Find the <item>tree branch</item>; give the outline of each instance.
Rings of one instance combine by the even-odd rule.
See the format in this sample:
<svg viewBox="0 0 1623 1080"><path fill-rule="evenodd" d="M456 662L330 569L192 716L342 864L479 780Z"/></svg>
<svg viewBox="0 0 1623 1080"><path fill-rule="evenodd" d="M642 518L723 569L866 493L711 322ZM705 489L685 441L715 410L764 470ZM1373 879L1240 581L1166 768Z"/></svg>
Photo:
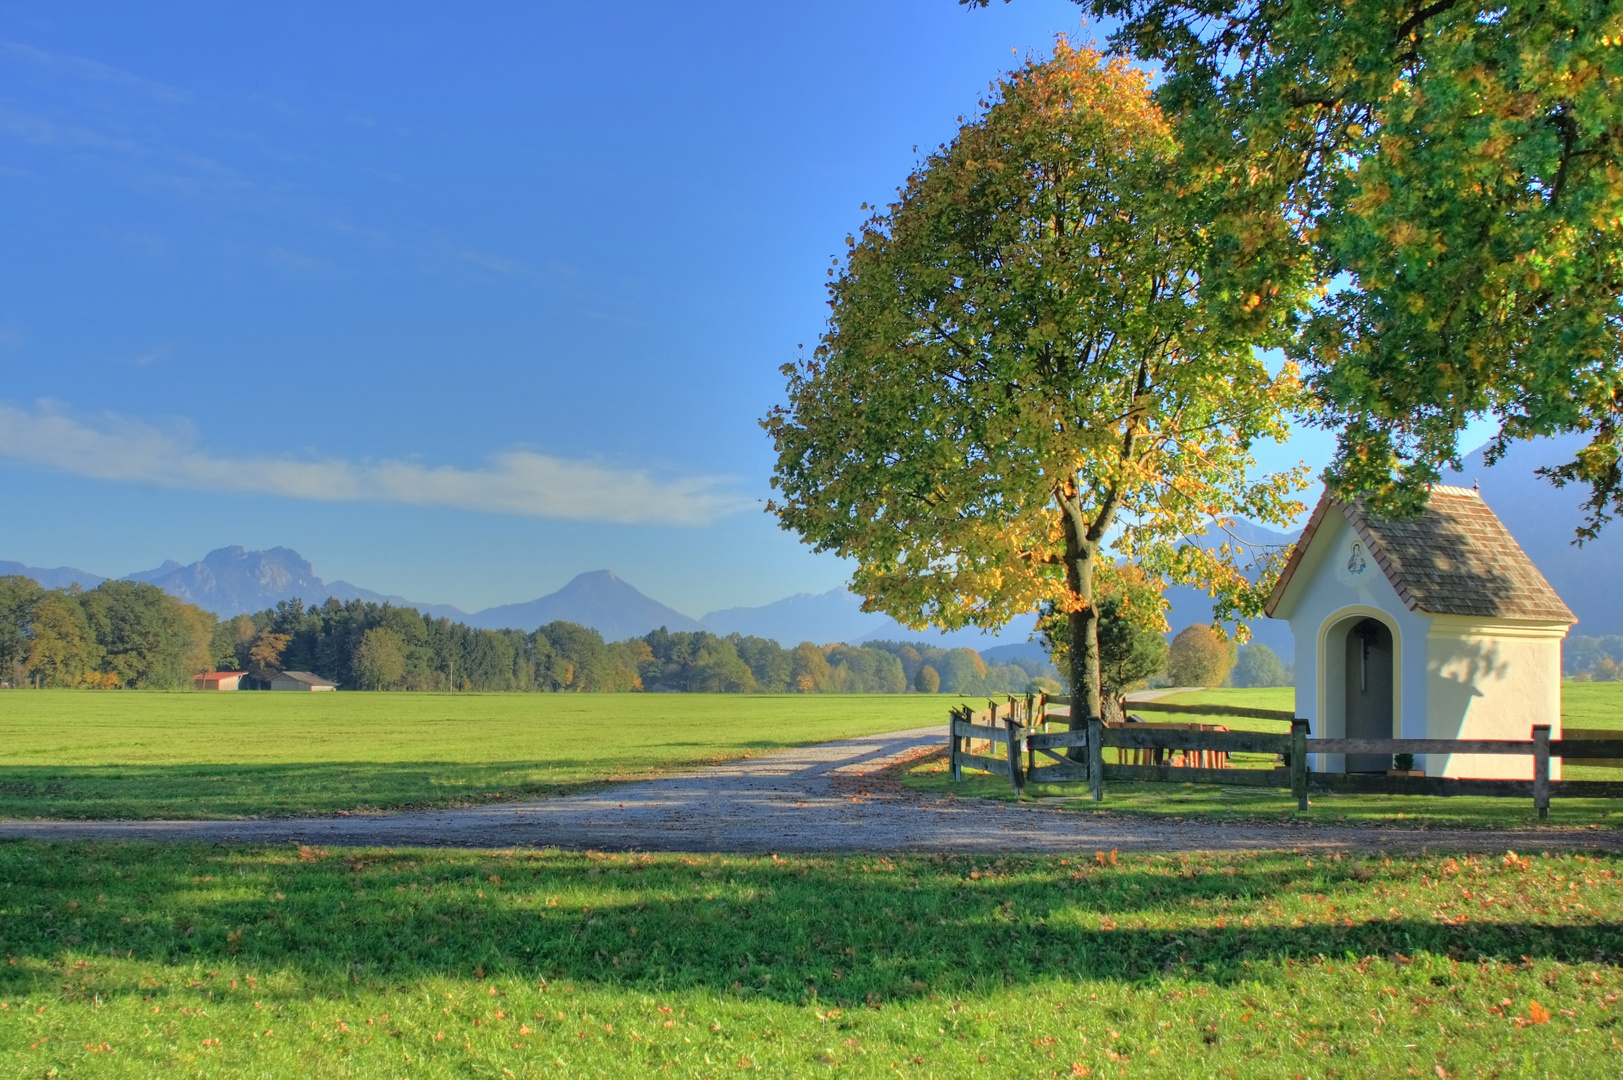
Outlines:
<svg viewBox="0 0 1623 1080"><path fill-rule="evenodd" d="M1457 0L1436 0L1438 1L1417 10L1398 28L1394 43L1398 43L1407 39L1426 22L1438 15L1445 13L1457 5Z"/></svg>

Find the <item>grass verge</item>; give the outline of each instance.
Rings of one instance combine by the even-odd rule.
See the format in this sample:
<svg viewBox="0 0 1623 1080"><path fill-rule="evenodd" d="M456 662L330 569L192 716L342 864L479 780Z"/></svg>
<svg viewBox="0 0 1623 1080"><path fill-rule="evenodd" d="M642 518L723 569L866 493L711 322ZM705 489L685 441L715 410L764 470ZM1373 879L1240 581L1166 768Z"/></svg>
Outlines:
<svg viewBox="0 0 1623 1080"><path fill-rule="evenodd" d="M916 695L653 695L350 693L165 693L65 691L0 692L0 817L186 819L292 815L418 806L449 806L580 790L603 780L641 778L693 765L834 739L941 723L955 698Z"/></svg>
<svg viewBox="0 0 1623 1080"><path fill-rule="evenodd" d="M1395 858L1331 855L845 858L670 856L41 844L0 842L0 1062L8 1076L501 1077L756 1074L774 1076L1584 1076L1616 1073L1623 1060L1615 1024L1623 982L1623 898L1617 857L1513 855Z"/></svg>

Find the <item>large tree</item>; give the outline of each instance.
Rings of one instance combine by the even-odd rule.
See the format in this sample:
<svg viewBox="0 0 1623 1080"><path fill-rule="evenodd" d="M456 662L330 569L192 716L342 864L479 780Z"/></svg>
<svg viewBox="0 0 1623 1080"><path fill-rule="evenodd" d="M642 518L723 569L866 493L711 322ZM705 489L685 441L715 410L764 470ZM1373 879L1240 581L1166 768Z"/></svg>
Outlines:
<svg viewBox="0 0 1623 1080"><path fill-rule="evenodd" d="M189 685L190 676L210 668L210 645L216 620L213 615L179 601L149 583L108 581L74 598L88 620L99 648L104 652L103 669L127 687L178 687Z"/></svg>
<svg viewBox="0 0 1623 1080"><path fill-rule="evenodd" d="M1253 477L1252 441L1282 436L1300 387L1292 367L1271 374L1255 349L1281 341L1284 316L1299 302L1282 283L1245 293L1201 288L1200 269L1232 235L1202 218L1177 169L1177 146L1139 70L1060 43L1051 61L1029 64L1000 82L985 109L911 175L895 203L868 221L830 287L831 320L813 357L785 367L788 401L764 420L777 448L775 513L812 545L855 560L853 583L868 610L885 610L909 626L997 626L1050 600L1069 618L1072 679L1081 711L1099 715L1100 685L1093 575L1112 550L1155 573L1210 586L1229 610L1254 611L1260 600L1226 545L1210 551L1181 541L1231 514L1282 523L1299 511L1288 495L1301 475Z"/></svg>
<svg viewBox="0 0 1623 1080"><path fill-rule="evenodd" d="M41 594L31 613L31 637L27 659L29 671L39 677L47 687L77 687L95 670L100 654L84 611L77 597L58 590Z"/></svg>
<svg viewBox="0 0 1623 1080"><path fill-rule="evenodd" d="M1307 270L1326 292L1309 309L1296 346L1342 438L1328 479L1343 492L1368 494L1389 511L1413 510L1444 463L1457 463L1457 437L1474 415L1491 415L1503 424L1495 455L1517 438L1584 431L1591 439L1572 461L1545 471L1557 481L1588 485L1587 538L1623 506L1623 6L1618 0L1077 0L1096 14L1124 19L1114 44L1166 67L1157 100L1177 119L1188 171L1233 221L1285 208L1286 232L1252 229L1245 272L1290 279ZM1223 278L1228 252L1219 252L1207 277Z"/></svg>

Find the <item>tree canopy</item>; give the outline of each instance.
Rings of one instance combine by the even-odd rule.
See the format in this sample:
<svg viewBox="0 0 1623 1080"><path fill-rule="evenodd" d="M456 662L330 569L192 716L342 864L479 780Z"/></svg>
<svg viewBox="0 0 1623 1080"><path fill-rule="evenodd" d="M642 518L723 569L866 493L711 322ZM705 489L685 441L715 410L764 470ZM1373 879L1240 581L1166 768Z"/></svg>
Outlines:
<svg viewBox="0 0 1623 1080"><path fill-rule="evenodd" d="M357 647L353 663L356 676L362 683L379 690L392 687L404 677L406 664L404 643L395 631L380 625L366 631Z"/></svg>
<svg viewBox="0 0 1623 1080"><path fill-rule="evenodd" d="M772 509L810 544L854 559L853 586L870 610L885 610L909 626L995 626L1050 601L1071 620L1072 685L1097 716L1100 681L1092 576L1108 548L1174 580L1199 582L1218 593L1221 610L1255 612L1261 600L1226 544L1210 551L1181 541L1231 514L1282 524L1301 510L1289 497L1302 474L1251 477L1253 441L1282 437L1301 388L1293 367L1270 373L1255 348L1281 343L1295 299L1275 287L1251 294L1203 288L1199 272L1229 235L1200 216L1179 173L1177 145L1139 70L1061 42L1051 61L1030 63L1001 81L984 109L909 177L896 202L867 221L830 286L831 322L813 356L785 367L788 401L763 420L778 451Z"/></svg>
<svg viewBox="0 0 1623 1080"><path fill-rule="evenodd" d="M1194 687L1213 687L1221 685L1227 677L1235 661L1231 642L1225 640L1210 625L1194 624L1177 633L1170 645L1167 666L1168 675L1174 685Z"/></svg>
<svg viewBox="0 0 1623 1080"><path fill-rule="evenodd" d="M1231 682L1238 687L1274 687L1290 685L1290 679L1284 664L1270 648L1260 642L1250 644L1239 650L1237 661L1231 673Z"/></svg>
<svg viewBox="0 0 1623 1080"><path fill-rule="evenodd" d="M1156 99L1176 119L1188 173L1229 220L1248 222L1240 247L1218 251L1206 274L1214 281L1233 275L1232 255L1244 253L1242 276L1265 281L1313 280L1319 291L1291 348L1305 364L1341 444L1328 478L1341 492L1371 495L1384 510L1417 509L1444 463L1457 464L1457 437L1474 415L1490 415L1502 424L1494 455L1515 439L1577 430L1591 439L1572 461L1543 471L1557 481L1589 485L1586 539L1623 505L1623 5L1616 0L1357 0L1077 0L1094 14L1124 19L1113 44L1166 70ZM1279 206L1288 230L1255 227Z"/></svg>
<svg viewBox="0 0 1623 1080"><path fill-rule="evenodd" d="M216 629L214 616L169 596L151 584L108 580L92 590L46 590L22 575L0 577L0 679L56 687L140 687L173 688L189 685L191 674L212 667L211 642Z"/></svg>

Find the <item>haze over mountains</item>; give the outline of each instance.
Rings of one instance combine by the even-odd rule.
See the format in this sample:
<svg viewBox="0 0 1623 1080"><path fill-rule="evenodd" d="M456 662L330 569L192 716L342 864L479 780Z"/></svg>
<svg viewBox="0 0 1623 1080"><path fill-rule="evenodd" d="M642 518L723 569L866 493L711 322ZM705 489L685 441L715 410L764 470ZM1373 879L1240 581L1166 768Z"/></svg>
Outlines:
<svg viewBox="0 0 1623 1080"><path fill-rule="evenodd" d="M1571 633L1586 636L1623 635L1623 519L1614 519L1596 539L1579 547L1572 542L1583 517L1580 507L1589 489L1581 484L1559 489L1533 473L1536 468L1566 463L1588 441L1580 435L1518 443L1494 466L1488 467L1484 448L1465 456L1460 471L1444 473L1443 482L1464 487L1479 485L1484 502L1503 520L1519 544L1580 620Z"/></svg>
<svg viewBox="0 0 1623 1080"><path fill-rule="evenodd" d="M19 575L31 578L47 589L66 589L76 584L85 589L92 589L108 578L71 567L43 568L31 567L19 562L0 560L0 575Z"/></svg>
<svg viewBox="0 0 1623 1080"><path fill-rule="evenodd" d="M497 606L470 613L451 605L427 603L365 589L343 581L324 582L304 556L285 546L257 552L234 546L217 550L186 566L170 559L157 568L128 575L124 579L145 582L225 618L266 609L293 597L317 605L329 597L395 604L485 629L515 628L528 631L560 619L596 628L607 640L623 640L663 626L674 631L708 630L721 635L735 632L771 638L790 646L807 639L821 643L891 638L965 645L978 649L1026 642L1033 620L1028 618L1011 625L998 635L983 635L977 629L946 634L909 631L888 617L860 612L860 600L842 588L818 595L801 594L763 607L726 609L695 619L650 598L606 569L582 573L554 593L526 602ZM94 587L108 578L71 567L41 568L0 560L0 574L23 574L50 588Z"/></svg>
<svg viewBox="0 0 1623 1080"><path fill-rule="evenodd" d="M530 630L558 619L593 627L610 640L622 640L659 628L761 636L791 647L801 641L854 643L875 639L914 640L986 650L1024 644L1035 621L1028 615L990 636L973 629L948 633L910 631L889 617L860 611L860 599L842 588L819 594L798 594L763 606L722 609L696 619L652 599L606 569L580 574L558 591L527 602L502 605L470 613L451 605L427 603L365 589L342 580L324 582L300 553L284 546L258 552L228 546L186 566L174 561L126 577L154 584L178 598L225 617L262 610L295 596L307 603L358 599L407 607L481 628ZM1494 468L1487 468L1482 451L1467 456L1463 470L1445 476L1446 482L1468 486L1480 480L1482 495L1580 618L1576 634L1623 634L1623 521L1615 524L1582 549L1571 544L1582 496L1577 489L1558 490L1534 474L1535 467L1567 460L1578 439L1521 444ZM107 578L73 567L39 568L0 560L0 574L25 574L49 588L94 587ZM1172 630L1211 619L1211 600L1193 588L1168 589ZM1253 635L1289 661L1294 652L1286 624L1262 618L1252 624ZM1234 533L1249 545L1285 545L1295 537L1242 522Z"/></svg>

